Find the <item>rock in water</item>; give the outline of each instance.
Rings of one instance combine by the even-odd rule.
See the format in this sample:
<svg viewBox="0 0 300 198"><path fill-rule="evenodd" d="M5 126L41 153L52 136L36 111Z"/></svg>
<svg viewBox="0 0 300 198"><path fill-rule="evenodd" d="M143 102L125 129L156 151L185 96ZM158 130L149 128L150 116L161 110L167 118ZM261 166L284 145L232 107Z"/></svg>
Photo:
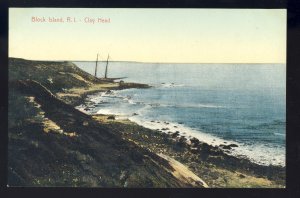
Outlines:
<svg viewBox="0 0 300 198"><path fill-rule="evenodd" d="M227 146L234 147L238 147L238 145L236 144L231 144Z"/></svg>
<svg viewBox="0 0 300 198"><path fill-rule="evenodd" d="M106 91L106 94L112 94L112 92L113 91L110 90Z"/></svg>
<svg viewBox="0 0 300 198"><path fill-rule="evenodd" d="M221 143L220 148L228 150L232 149L233 147L237 147L239 146L235 144L231 144L227 145L222 144Z"/></svg>

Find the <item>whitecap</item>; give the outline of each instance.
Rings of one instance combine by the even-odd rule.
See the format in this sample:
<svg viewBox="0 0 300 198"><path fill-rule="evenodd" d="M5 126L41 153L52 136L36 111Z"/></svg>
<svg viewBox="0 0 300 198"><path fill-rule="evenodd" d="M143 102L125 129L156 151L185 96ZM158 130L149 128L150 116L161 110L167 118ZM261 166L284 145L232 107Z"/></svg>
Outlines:
<svg viewBox="0 0 300 198"><path fill-rule="evenodd" d="M273 134L279 136L285 136L285 134L279 133L274 132Z"/></svg>
<svg viewBox="0 0 300 198"><path fill-rule="evenodd" d="M158 120L153 120L151 121L144 119L140 116L130 117L128 119L140 125L150 129L157 130L166 133L170 133L179 132L179 135L185 136L188 140L194 137L205 143L209 144L213 146L218 146L222 144L228 145L231 144L235 144L239 146L234 148L230 150L223 150L230 155L237 156L237 157L244 156L253 162L262 165L274 165L285 166L285 153L283 147L273 147L272 145L252 144L246 144L239 142L231 140L226 140L210 134L203 132L199 130L188 127L183 124L173 122Z"/></svg>

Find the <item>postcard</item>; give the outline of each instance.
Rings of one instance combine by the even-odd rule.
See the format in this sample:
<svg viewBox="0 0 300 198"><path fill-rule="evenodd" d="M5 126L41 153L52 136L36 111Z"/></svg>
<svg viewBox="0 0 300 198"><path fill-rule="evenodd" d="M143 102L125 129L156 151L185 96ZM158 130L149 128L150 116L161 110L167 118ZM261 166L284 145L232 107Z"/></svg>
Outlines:
<svg viewBox="0 0 300 198"><path fill-rule="evenodd" d="M9 8L9 66L8 145L8 186L43 187L156 188L285 188L286 184L286 41L287 9L161 9L97 8Z"/></svg>

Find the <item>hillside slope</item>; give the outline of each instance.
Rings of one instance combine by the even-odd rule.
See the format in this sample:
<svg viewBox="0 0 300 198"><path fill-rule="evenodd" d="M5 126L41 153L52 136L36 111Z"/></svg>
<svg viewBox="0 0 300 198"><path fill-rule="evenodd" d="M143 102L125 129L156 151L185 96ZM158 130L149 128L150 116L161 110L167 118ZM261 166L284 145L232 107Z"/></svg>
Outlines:
<svg viewBox="0 0 300 198"><path fill-rule="evenodd" d="M89 87L95 84L104 83L99 80L77 68L74 64L63 62L51 62L31 61L19 59L9 59L9 112L8 135L9 139L8 150L8 186L75 186L98 187L206 187L205 183L193 173L189 172L193 177L186 178L176 167L181 167L177 163L173 163L151 152L147 149L137 146L134 142L123 139L120 134L110 130L105 126L96 121L92 117L77 110L57 97L56 93L63 91L62 88L69 89L76 87Z"/></svg>
<svg viewBox="0 0 300 198"><path fill-rule="evenodd" d="M92 83L101 83L101 81L93 76L87 73L80 69L74 64L70 62L63 62L33 61L15 58L9 58L9 81L16 80L24 80L28 79L35 80L41 83L49 89L50 91L55 92L60 91L64 88L79 87L86 87Z"/></svg>

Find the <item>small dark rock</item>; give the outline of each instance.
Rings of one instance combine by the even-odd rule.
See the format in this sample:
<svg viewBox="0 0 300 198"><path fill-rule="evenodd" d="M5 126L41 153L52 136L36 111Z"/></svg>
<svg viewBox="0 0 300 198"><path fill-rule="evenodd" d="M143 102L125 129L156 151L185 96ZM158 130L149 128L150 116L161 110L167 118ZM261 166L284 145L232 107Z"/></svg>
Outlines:
<svg viewBox="0 0 300 198"><path fill-rule="evenodd" d="M206 153L210 152L211 148L211 146L206 143L202 142L200 143L199 144L199 145L202 151Z"/></svg>
<svg viewBox="0 0 300 198"><path fill-rule="evenodd" d="M198 146L200 142L197 138L194 137L190 139L192 145L194 146Z"/></svg>
<svg viewBox="0 0 300 198"><path fill-rule="evenodd" d="M108 119L115 120L115 116L113 115L111 115L106 118Z"/></svg>
<svg viewBox="0 0 300 198"><path fill-rule="evenodd" d="M223 149L229 149L227 150L231 149L231 147L227 145L228 146L223 146Z"/></svg>
<svg viewBox="0 0 300 198"><path fill-rule="evenodd" d="M193 148L190 148L191 153L196 154L200 151L198 151L198 148L197 148L191 147Z"/></svg>
<svg viewBox="0 0 300 198"><path fill-rule="evenodd" d="M199 186L204 186L203 182L199 181L195 181L195 184Z"/></svg>
<svg viewBox="0 0 300 198"><path fill-rule="evenodd" d="M177 137L179 135L179 131L177 131L171 135L173 138Z"/></svg>
<svg viewBox="0 0 300 198"><path fill-rule="evenodd" d="M106 94L111 94L112 92L113 91L110 90L106 91Z"/></svg>
<svg viewBox="0 0 300 198"><path fill-rule="evenodd" d="M184 146L186 142L187 139L183 136L180 136L178 140L177 139L177 144L180 146Z"/></svg>
<svg viewBox="0 0 300 198"><path fill-rule="evenodd" d="M234 144L226 145L222 144L221 143L220 148L228 150L232 149L232 147L238 147L238 145Z"/></svg>
<svg viewBox="0 0 300 198"><path fill-rule="evenodd" d="M241 178L245 178L246 176L242 174L240 174L239 177Z"/></svg>

